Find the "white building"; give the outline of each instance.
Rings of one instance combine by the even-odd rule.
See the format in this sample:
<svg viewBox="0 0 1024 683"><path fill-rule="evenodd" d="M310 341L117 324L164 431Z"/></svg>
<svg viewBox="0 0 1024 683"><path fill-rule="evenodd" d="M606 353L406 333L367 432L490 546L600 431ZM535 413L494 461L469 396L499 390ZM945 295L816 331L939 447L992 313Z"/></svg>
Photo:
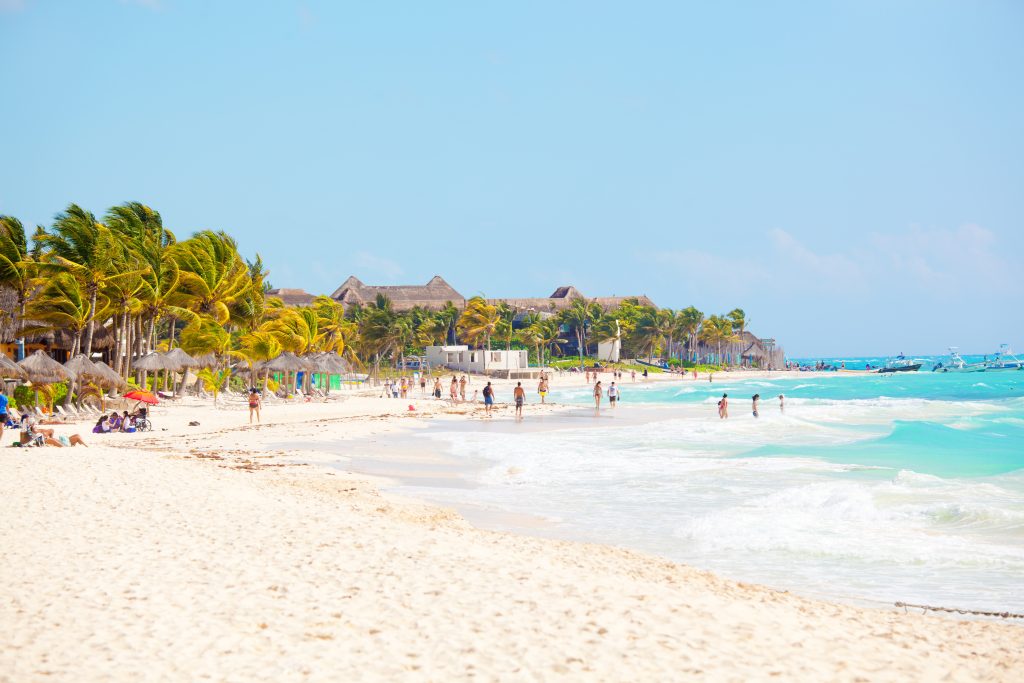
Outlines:
<svg viewBox="0 0 1024 683"><path fill-rule="evenodd" d="M470 349L465 345L453 345L449 346L426 346L426 359L431 367L445 367L455 371L483 374L506 374L529 369L528 352L524 350L500 350Z"/></svg>

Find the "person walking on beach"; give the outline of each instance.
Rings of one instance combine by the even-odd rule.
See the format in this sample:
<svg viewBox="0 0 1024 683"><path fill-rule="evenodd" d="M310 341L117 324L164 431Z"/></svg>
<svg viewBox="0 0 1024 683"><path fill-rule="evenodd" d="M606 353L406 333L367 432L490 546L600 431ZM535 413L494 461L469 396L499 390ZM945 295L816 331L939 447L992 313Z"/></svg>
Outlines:
<svg viewBox="0 0 1024 683"><path fill-rule="evenodd" d="M9 402L8 398L4 392L2 383L0 383L0 442L2 438L4 427L9 418Z"/></svg>
<svg viewBox="0 0 1024 683"><path fill-rule="evenodd" d="M426 388L426 378L424 374L420 374L420 382L421 394L421 398L425 396Z"/></svg>
<svg viewBox="0 0 1024 683"><path fill-rule="evenodd" d="M724 393L721 400L718 403L718 408L720 419L728 419L728 408L727 393Z"/></svg>
<svg viewBox="0 0 1024 683"><path fill-rule="evenodd" d="M610 385L607 392L610 408L615 409L617 401L619 397L619 390L614 380Z"/></svg>
<svg viewBox="0 0 1024 683"><path fill-rule="evenodd" d="M260 421L261 398L259 392L256 388L251 388L248 398L249 414L249 423L252 424L253 420L253 415L255 415L258 424Z"/></svg>
<svg viewBox="0 0 1024 683"><path fill-rule="evenodd" d="M485 410L485 414L489 417L491 416L491 412L495 396L493 388L489 380L483 391Z"/></svg>
<svg viewBox="0 0 1024 683"><path fill-rule="evenodd" d="M759 417L759 412L758 412L760 396L759 393L753 395L752 400L752 412L754 417L757 418Z"/></svg>
<svg viewBox="0 0 1024 683"><path fill-rule="evenodd" d="M467 382L465 374L460 378L459 385L459 392L461 401L464 402L466 401L466 384Z"/></svg>
<svg viewBox="0 0 1024 683"><path fill-rule="evenodd" d="M440 400L442 395L441 377L437 377L435 380L433 392L435 399Z"/></svg>
<svg viewBox="0 0 1024 683"><path fill-rule="evenodd" d="M636 372L635 370L631 370L631 381L635 383L636 377Z"/></svg>
<svg viewBox="0 0 1024 683"><path fill-rule="evenodd" d="M453 376L450 387L450 398L453 403L458 403L458 382L455 376Z"/></svg>
<svg viewBox="0 0 1024 683"><path fill-rule="evenodd" d="M546 376L542 375L538 385L538 393L541 399L541 403L544 404L546 396L548 392L548 381Z"/></svg>
<svg viewBox="0 0 1024 683"><path fill-rule="evenodd" d="M594 387L593 394L595 401L595 409L599 411L601 402L603 397L603 389L601 386L601 382L597 381Z"/></svg>
<svg viewBox="0 0 1024 683"><path fill-rule="evenodd" d="M523 408L526 394L521 382L518 382L514 390L515 412L517 418L522 420L523 414Z"/></svg>

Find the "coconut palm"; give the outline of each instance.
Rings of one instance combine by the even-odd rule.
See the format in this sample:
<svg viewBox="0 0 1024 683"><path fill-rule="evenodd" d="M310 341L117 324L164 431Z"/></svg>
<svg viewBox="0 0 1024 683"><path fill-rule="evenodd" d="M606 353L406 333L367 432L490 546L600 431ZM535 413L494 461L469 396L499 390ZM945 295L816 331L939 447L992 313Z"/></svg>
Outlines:
<svg viewBox="0 0 1024 683"><path fill-rule="evenodd" d="M240 347L231 354L242 359L248 363L250 371L250 386L256 386L255 364L265 362L277 357L284 350L273 332L265 329L261 329L242 335L238 341ZM262 383L265 393L269 379L269 372L265 370Z"/></svg>
<svg viewBox="0 0 1024 683"><path fill-rule="evenodd" d="M235 241L224 232L202 231L185 241L174 244L173 255L179 269L179 282L171 303L198 314L208 316L220 324L226 324L230 318L230 307L250 289L252 283L248 266L237 250Z"/></svg>
<svg viewBox="0 0 1024 683"><path fill-rule="evenodd" d="M0 216L0 285L12 289L16 298L17 310L2 313L13 316L17 324L16 331L19 347L23 353L24 345L24 338L20 331L25 317L25 310L29 295L33 288L34 260L29 250L23 225L18 219L10 216Z"/></svg>
<svg viewBox="0 0 1024 683"><path fill-rule="evenodd" d="M477 296L468 300L466 308L458 320L457 327L460 335L471 344L478 346L485 345L489 353L491 349L491 339L498 327L502 319L497 306L487 303L483 297Z"/></svg>
<svg viewBox="0 0 1024 683"><path fill-rule="evenodd" d="M66 272L75 277L81 284L89 303L90 316L86 329L84 354L91 355L95 324L95 315L98 310L97 301L100 291L108 282L138 275L139 270L118 271L114 262L121 251L119 243L112 231L96 220L93 214L75 204L70 204L65 211L57 215L52 230L38 233L33 239L44 252L41 266L50 272Z"/></svg>
<svg viewBox="0 0 1024 683"><path fill-rule="evenodd" d="M686 339L686 344L691 354L695 356L697 337L703 318L703 313L691 305L686 308L677 312L675 325L677 337Z"/></svg>
<svg viewBox="0 0 1024 683"><path fill-rule="evenodd" d="M82 332L87 329L94 316L91 302L88 294L80 281L69 273L59 272L50 278L32 298L25 309L25 319L31 321L23 327L23 333L30 334L41 332L64 330L71 336L72 342L71 357L78 355L80 348ZM96 300L101 306L106 306L106 301L98 296Z"/></svg>
<svg viewBox="0 0 1024 683"><path fill-rule="evenodd" d="M580 364L582 368L590 326L604 312L600 305L595 302L589 302L583 298L577 297L571 302L570 306L559 314L559 320L570 327L573 331L576 337L579 355Z"/></svg>

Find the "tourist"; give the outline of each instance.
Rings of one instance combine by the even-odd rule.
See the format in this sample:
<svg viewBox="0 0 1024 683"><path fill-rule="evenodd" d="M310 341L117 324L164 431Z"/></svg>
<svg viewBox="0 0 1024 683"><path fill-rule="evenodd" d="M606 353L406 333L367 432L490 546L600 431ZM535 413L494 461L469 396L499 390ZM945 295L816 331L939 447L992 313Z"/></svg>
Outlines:
<svg viewBox="0 0 1024 683"><path fill-rule="evenodd" d="M752 412L754 417L757 418L760 416L758 410L760 397L759 393L755 393L752 398Z"/></svg>
<svg viewBox="0 0 1024 683"><path fill-rule="evenodd" d="M383 384L382 396L384 397L391 398L391 388L390 390L391 380L386 378Z"/></svg>
<svg viewBox="0 0 1024 683"><path fill-rule="evenodd" d="M121 416L116 412L114 412L110 415L108 423L112 432L120 431L121 427Z"/></svg>
<svg viewBox="0 0 1024 683"><path fill-rule="evenodd" d="M619 390L614 381L613 381L610 386L608 390L608 397L610 408L614 409L616 407L616 403L619 397Z"/></svg>
<svg viewBox="0 0 1024 683"><path fill-rule="evenodd" d="M779 401L779 404L780 412L784 412L784 397L781 393L778 397Z"/></svg>
<svg viewBox="0 0 1024 683"><path fill-rule="evenodd" d="M467 380L465 375L460 377L459 386L459 393L461 401L465 402L466 398L466 388Z"/></svg>
<svg viewBox="0 0 1024 683"><path fill-rule="evenodd" d="M249 416L249 423L252 424L254 414L258 424L260 420L261 396L256 388L251 388L248 396Z"/></svg>
<svg viewBox="0 0 1024 683"><path fill-rule="evenodd" d="M441 377L437 377L435 380L433 394L436 400L440 400L442 395Z"/></svg>
<svg viewBox="0 0 1024 683"><path fill-rule="evenodd" d="M542 372L541 378L538 385L538 393L541 399L541 403L544 404L546 396L548 392L548 381L545 375Z"/></svg>
<svg viewBox="0 0 1024 683"><path fill-rule="evenodd" d="M523 407L525 400L525 391L522 387L522 383L518 381L513 393L515 404L515 413L517 418L521 419L523 415Z"/></svg>
<svg viewBox="0 0 1024 683"><path fill-rule="evenodd" d="M485 406L485 412L488 417L490 417L495 396L493 387L489 380L483 391L484 402Z"/></svg>
<svg viewBox="0 0 1024 683"><path fill-rule="evenodd" d="M459 400L458 387L458 383L457 378L453 375L450 387L450 398L453 403L457 403Z"/></svg>
<svg viewBox="0 0 1024 683"><path fill-rule="evenodd" d="M426 379L425 374L421 373L420 376L420 380L421 398L426 396Z"/></svg>
<svg viewBox="0 0 1024 683"><path fill-rule="evenodd" d="M54 440L54 430L41 428L36 428L35 423L28 413L24 413L21 418L20 431L20 443L24 446L34 444L40 446L44 445L46 439Z"/></svg>
<svg viewBox="0 0 1024 683"><path fill-rule="evenodd" d="M110 428L108 422L108 415L101 415L101 416L92 430L93 433L110 433Z"/></svg>
<svg viewBox="0 0 1024 683"><path fill-rule="evenodd" d="M9 402L8 398L4 392L2 383L0 383L0 442L2 438L4 427L9 418L8 410Z"/></svg>
<svg viewBox="0 0 1024 683"><path fill-rule="evenodd" d="M594 387L593 394L595 402L595 409L599 411L601 402L603 395L603 389L600 381L597 381Z"/></svg>
<svg viewBox="0 0 1024 683"><path fill-rule="evenodd" d="M724 419L728 418L728 408L727 393L724 393L721 400L718 403L718 410L720 419Z"/></svg>
<svg viewBox="0 0 1024 683"><path fill-rule="evenodd" d="M636 377L636 373L635 369L633 370L631 370L631 381L635 383Z"/></svg>

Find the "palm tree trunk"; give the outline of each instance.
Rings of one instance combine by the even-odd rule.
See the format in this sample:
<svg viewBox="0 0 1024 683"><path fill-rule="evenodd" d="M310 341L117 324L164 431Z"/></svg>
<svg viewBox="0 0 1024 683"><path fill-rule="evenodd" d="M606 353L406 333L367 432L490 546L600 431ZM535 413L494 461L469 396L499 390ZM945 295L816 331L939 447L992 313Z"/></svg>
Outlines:
<svg viewBox="0 0 1024 683"><path fill-rule="evenodd" d="M85 346L85 355L91 359L92 345L94 332L96 305L98 292L98 288L94 285L90 294L90 315L88 323Z"/></svg>

